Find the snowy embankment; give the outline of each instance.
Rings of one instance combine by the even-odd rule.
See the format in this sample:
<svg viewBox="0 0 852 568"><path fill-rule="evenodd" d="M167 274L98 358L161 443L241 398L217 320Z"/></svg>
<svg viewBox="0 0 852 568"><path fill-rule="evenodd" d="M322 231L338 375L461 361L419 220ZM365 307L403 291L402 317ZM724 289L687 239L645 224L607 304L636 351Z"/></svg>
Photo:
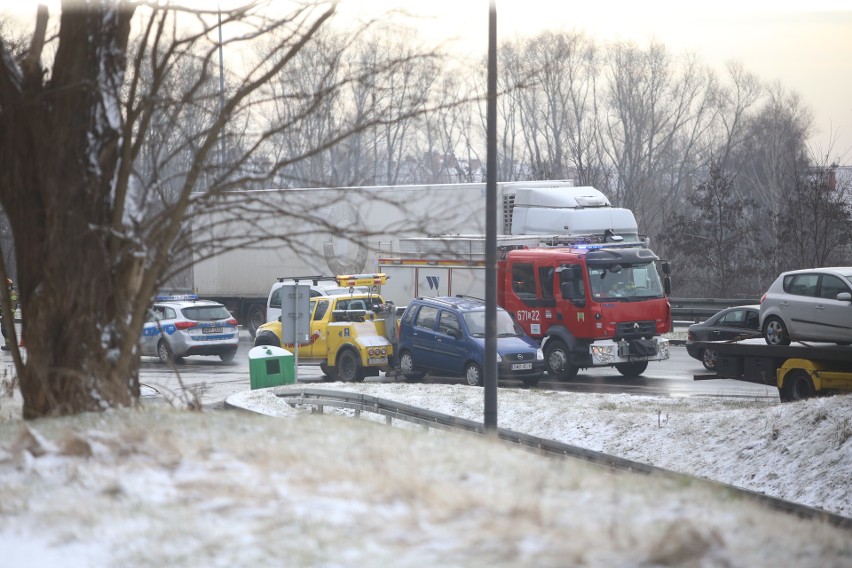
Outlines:
<svg viewBox="0 0 852 568"><path fill-rule="evenodd" d="M10 399L0 395L0 541L4 567L121 565L126 566L256 566L260 565L385 566L754 566L841 567L852 565L852 540L849 531L775 512L717 487L676 479L617 473L574 461L548 458L477 436L454 434L405 425L390 428L365 412L357 420L327 408L323 416L311 415L307 406L293 409L274 396L275 388L231 394L228 401L255 412L181 412L148 400L140 411L120 411L24 423L6 415ZM643 397L503 389L498 394L499 426L745 487L850 516L852 395L787 404L723 399ZM321 388L355 391L481 421L483 390L462 386L390 383L332 384Z"/></svg>

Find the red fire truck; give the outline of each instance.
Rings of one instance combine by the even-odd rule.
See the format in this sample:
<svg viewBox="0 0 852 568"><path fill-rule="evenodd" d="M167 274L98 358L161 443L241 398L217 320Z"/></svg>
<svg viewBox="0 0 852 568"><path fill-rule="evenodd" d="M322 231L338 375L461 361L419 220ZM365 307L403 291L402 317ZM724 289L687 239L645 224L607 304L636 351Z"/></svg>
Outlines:
<svg viewBox="0 0 852 568"><path fill-rule="evenodd" d="M549 375L570 380L580 369L596 366L612 366L625 376L636 376L644 372L649 361L669 358L668 341L660 336L670 331L672 320L668 296L671 292L670 265L657 257L641 239L626 241L609 231L603 234L578 237L538 237L535 244L512 244L498 239L499 249L497 302L513 316L526 333L542 343ZM475 253L462 255L416 254L412 250L475 250L470 237L458 236L427 239L412 239L406 255L379 259L379 269L392 275L388 283L412 291L414 295L484 295L484 255ZM658 264L664 275L662 279L657 269Z"/></svg>
<svg viewBox="0 0 852 568"><path fill-rule="evenodd" d="M671 290L670 266L666 261L660 264L665 277L661 280L657 269L658 257L648 248L635 243L575 242L562 246L522 248L507 251L498 263L498 304L512 314L527 334L543 343L548 372L559 378L573 378L579 369L595 366L613 366L624 376L636 376L644 372L649 361L669 358L668 341L659 336L671 330L671 308L667 297Z"/></svg>

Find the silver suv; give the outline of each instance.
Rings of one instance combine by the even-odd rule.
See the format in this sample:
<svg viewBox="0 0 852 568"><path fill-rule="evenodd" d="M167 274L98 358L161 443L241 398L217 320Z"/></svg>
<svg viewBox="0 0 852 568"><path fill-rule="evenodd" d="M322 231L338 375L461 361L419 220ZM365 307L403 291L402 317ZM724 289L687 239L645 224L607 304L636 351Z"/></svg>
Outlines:
<svg viewBox="0 0 852 568"><path fill-rule="evenodd" d="M792 340L832 342L845 345L852 343L852 267L830 267L799 270L782 273L772 284L761 299L760 312L761 331L768 345L789 345Z"/></svg>

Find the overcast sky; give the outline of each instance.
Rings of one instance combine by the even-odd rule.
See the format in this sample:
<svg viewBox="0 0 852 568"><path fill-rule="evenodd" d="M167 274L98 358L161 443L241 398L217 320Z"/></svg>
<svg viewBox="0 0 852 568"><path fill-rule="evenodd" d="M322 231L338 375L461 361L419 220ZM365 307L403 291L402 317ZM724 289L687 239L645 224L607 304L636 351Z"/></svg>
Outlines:
<svg viewBox="0 0 852 568"><path fill-rule="evenodd" d="M675 52L690 51L699 54L704 61L720 69L728 61L736 59L766 82L780 80L785 87L800 93L815 115L815 131L811 142L815 149L825 152L831 140L837 138L831 157L843 156L842 164L852 165L852 0L716 0L712 2L673 2L669 0L599 0L595 1L545 0L497 0L498 38L506 39L519 34L530 35L547 29L582 30L598 41L632 40L642 45L655 38ZM344 16L355 11L364 16L374 16L399 7L426 17L415 20L425 38L434 37L438 42L453 37L458 39L467 53L486 50L489 0L341 0ZM0 0L0 12L10 11L17 15L34 12L37 0ZM235 4L238 0L218 0L222 7ZM285 7L287 0L275 0L271 5ZM205 8L215 7L214 0L203 0ZM59 0L44 0L54 10ZM182 0L188 4L202 0Z"/></svg>
<svg viewBox="0 0 852 568"><path fill-rule="evenodd" d="M831 156L845 155L844 164L852 166L852 0L716 0L712 2L673 2L669 0L603 0L582 2L566 0L496 0L499 40L519 34L531 35L547 29L582 30L598 41L632 40L642 45L655 38L674 52L690 51L699 54L703 60L721 70L727 61L738 60L749 70L768 82L778 80L787 88L799 92L814 112L815 128L812 144L825 151L832 136L838 138ZM489 0L431 0L419 3L403 0L343 0L347 4L378 11L398 6L430 16L423 20L423 27L436 36L459 37L471 49L486 49Z"/></svg>

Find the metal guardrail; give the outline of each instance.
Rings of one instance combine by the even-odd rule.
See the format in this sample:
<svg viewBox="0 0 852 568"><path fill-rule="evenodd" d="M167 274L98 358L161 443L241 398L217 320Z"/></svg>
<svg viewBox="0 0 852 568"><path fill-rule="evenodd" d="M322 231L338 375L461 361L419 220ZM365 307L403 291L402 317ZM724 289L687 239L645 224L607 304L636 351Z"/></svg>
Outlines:
<svg viewBox="0 0 852 568"><path fill-rule="evenodd" d="M696 322L705 320L724 308L743 305L755 305L759 303L759 299L746 299L740 298L730 299L708 298L670 298L673 319L678 320L691 320Z"/></svg>
<svg viewBox="0 0 852 568"><path fill-rule="evenodd" d="M719 487L773 510L852 531L852 519L816 508L788 501L723 483L679 473L654 466L583 448L498 427L497 434L499 440L524 447L552 457L560 456L577 459L609 469L690 480L694 483L702 483ZM480 423L360 393L311 389L302 389L275 393L277 397L285 399L292 406L299 404L315 406L318 413L322 413L324 406L353 409L357 416L364 411L386 416L386 423L390 424L394 418L427 427L453 431L464 431L484 435L484 426Z"/></svg>

